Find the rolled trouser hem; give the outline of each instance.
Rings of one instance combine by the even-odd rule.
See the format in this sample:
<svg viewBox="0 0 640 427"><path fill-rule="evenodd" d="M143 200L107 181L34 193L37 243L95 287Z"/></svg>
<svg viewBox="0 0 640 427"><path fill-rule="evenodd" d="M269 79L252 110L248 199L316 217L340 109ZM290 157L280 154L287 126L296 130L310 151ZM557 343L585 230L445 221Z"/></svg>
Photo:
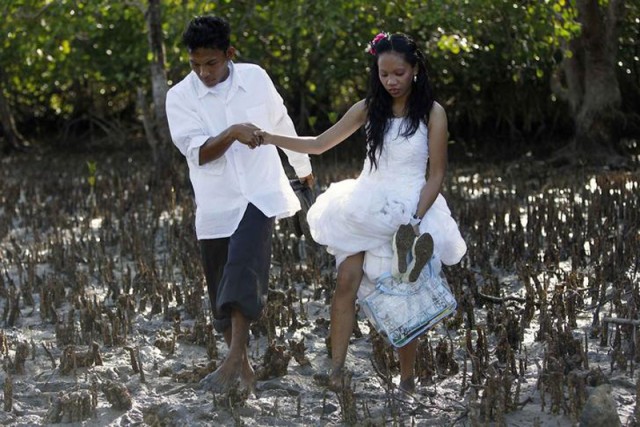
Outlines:
<svg viewBox="0 0 640 427"><path fill-rule="evenodd" d="M249 322L253 322L257 321L261 318L263 310L262 308L257 312L247 313L236 305L228 303L223 306L222 309L226 313L230 313L234 309L238 309L242 314ZM213 323L214 329L218 332L222 333L228 329L231 325L231 317L224 316L226 317L214 318Z"/></svg>
<svg viewBox="0 0 640 427"><path fill-rule="evenodd" d="M220 333L224 333L225 331L231 327L231 319L229 318L222 318L220 319L214 319L213 322L213 326L216 331Z"/></svg>

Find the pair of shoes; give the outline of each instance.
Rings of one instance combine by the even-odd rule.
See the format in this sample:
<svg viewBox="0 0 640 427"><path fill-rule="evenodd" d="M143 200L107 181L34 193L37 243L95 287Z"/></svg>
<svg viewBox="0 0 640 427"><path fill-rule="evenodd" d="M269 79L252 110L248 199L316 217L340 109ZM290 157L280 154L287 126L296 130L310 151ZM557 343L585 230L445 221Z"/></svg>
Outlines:
<svg viewBox="0 0 640 427"><path fill-rule="evenodd" d="M393 249L392 272L393 277L403 282L415 282L426 264L432 258L434 245L432 236L428 233L424 233L417 237L416 236L413 226L409 224L405 224L400 226L393 237L392 243Z"/></svg>
<svg viewBox="0 0 640 427"><path fill-rule="evenodd" d="M432 258L434 245L432 236L428 233L424 233L417 237L413 243L411 251L412 258L407 270L408 271L405 277L407 282L414 282L419 278L420 274L427 263Z"/></svg>
<svg viewBox="0 0 640 427"><path fill-rule="evenodd" d="M393 251L392 270L392 276L400 281L407 271L411 261L410 256L413 245L416 239L416 235L413 227L409 224L402 224L395 233L392 240Z"/></svg>
<svg viewBox="0 0 640 427"><path fill-rule="evenodd" d="M408 282L415 282L418 278L424 267L431 258L433 254L434 245L432 236L428 233L422 234L414 241L411 252L412 257L411 264L409 265L406 277Z"/></svg>

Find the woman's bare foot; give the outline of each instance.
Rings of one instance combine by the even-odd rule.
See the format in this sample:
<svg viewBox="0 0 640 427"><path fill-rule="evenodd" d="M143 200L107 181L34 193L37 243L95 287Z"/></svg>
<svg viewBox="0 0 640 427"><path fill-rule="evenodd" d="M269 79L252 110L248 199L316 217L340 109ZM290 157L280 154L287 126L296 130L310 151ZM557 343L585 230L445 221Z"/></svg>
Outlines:
<svg viewBox="0 0 640 427"><path fill-rule="evenodd" d="M333 370L329 373L320 373L314 375L314 379L318 384L328 388L330 390L336 392L340 392L346 386L345 382L346 376L346 370L343 368Z"/></svg>
<svg viewBox="0 0 640 427"><path fill-rule="evenodd" d="M394 398L405 403L413 403L416 397L414 393L415 393L415 382L413 376L405 380L401 380L396 390L393 391L392 394Z"/></svg>
<svg viewBox="0 0 640 427"><path fill-rule="evenodd" d="M403 380L401 380L398 386L399 390L405 393L411 394L415 393L416 388L415 385L415 380L413 376Z"/></svg>

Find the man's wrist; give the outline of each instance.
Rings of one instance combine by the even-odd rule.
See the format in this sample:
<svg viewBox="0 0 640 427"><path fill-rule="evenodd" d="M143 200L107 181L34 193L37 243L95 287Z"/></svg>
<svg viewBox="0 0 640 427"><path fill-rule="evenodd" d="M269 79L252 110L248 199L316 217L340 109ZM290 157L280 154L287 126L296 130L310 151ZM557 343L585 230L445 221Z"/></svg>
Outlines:
<svg viewBox="0 0 640 427"><path fill-rule="evenodd" d="M418 214L414 214L410 220L410 225L417 225L421 223L422 218L418 216L416 215Z"/></svg>
<svg viewBox="0 0 640 427"><path fill-rule="evenodd" d="M235 124L230 126L226 129L227 138L228 142L232 142L236 140L238 140L237 139L235 131Z"/></svg>

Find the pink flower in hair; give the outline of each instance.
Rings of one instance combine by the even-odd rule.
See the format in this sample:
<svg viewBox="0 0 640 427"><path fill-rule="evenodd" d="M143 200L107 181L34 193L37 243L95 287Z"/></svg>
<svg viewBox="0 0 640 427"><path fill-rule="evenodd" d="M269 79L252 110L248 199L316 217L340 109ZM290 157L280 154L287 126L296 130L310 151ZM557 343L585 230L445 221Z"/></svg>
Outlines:
<svg viewBox="0 0 640 427"><path fill-rule="evenodd" d="M376 52L374 46L382 39L390 37L390 34L385 32L380 32L373 38L371 42L369 42L367 46L366 51L372 55L376 55Z"/></svg>

